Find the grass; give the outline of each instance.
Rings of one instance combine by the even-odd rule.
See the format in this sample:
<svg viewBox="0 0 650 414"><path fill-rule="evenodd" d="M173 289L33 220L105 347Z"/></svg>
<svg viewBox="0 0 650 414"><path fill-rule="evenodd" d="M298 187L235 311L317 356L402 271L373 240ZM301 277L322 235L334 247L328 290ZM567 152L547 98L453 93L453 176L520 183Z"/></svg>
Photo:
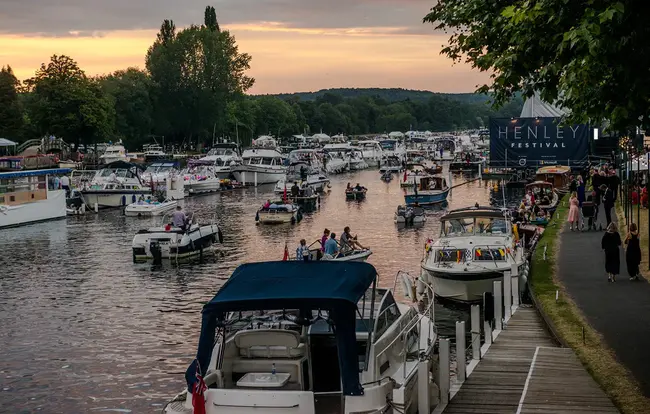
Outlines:
<svg viewBox="0 0 650 414"><path fill-rule="evenodd" d="M579 308L567 294L557 278L557 260L561 238L568 213L567 202L562 199L554 217L548 225L541 241L533 256L531 276L531 288L543 313L547 316L560 340L573 349L580 360L590 374L612 400L623 414L636 414L650 411L650 399L643 396L636 382L627 369L618 362L613 352L607 346L600 335L586 321ZM544 246L546 246L546 260L544 260ZM556 292L560 293L556 302Z"/></svg>

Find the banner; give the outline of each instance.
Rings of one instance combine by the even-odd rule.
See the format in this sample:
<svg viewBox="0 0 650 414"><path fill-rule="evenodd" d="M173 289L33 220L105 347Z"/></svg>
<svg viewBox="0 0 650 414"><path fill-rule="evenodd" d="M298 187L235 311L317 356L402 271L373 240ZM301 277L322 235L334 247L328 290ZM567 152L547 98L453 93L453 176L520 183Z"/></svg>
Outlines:
<svg viewBox="0 0 650 414"><path fill-rule="evenodd" d="M559 118L490 118L490 165L504 167L540 167L546 165L563 165L574 166L584 164L587 160L591 127L587 125L559 125Z"/></svg>

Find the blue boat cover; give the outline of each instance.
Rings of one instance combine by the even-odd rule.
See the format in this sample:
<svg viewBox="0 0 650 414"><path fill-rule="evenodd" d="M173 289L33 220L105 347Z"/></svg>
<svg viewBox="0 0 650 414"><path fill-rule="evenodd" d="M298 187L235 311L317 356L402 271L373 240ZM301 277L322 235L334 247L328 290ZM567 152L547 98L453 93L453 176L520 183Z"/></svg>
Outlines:
<svg viewBox="0 0 650 414"><path fill-rule="evenodd" d="M244 264L239 266L213 299L204 306L202 314L202 324L196 360L187 368L186 377L189 391L196 380L196 371L205 376L215 342L215 336L218 323L224 319L228 312L236 311L296 309L302 311L327 310L335 327L343 389L344 395L360 395L364 393L359 381L357 348L355 330L357 303L367 290L376 281L376 271L372 265L363 262L303 261L281 261ZM197 362L201 368L197 370Z"/></svg>

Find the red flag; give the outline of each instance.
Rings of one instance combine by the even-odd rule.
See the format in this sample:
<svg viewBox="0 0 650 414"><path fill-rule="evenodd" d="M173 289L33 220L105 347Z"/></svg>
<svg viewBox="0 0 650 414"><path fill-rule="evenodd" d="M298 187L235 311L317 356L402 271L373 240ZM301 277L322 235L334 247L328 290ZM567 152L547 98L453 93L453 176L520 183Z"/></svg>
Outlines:
<svg viewBox="0 0 650 414"><path fill-rule="evenodd" d="M403 181L406 182L407 180L407 171L405 170L404 172Z"/></svg>
<svg viewBox="0 0 650 414"><path fill-rule="evenodd" d="M286 204L287 202L287 194L286 181L284 185L283 200Z"/></svg>
<svg viewBox="0 0 650 414"><path fill-rule="evenodd" d="M285 261L287 261L289 257L289 255L287 243L285 243L285 246L283 258L282 260Z"/></svg>
<svg viewBox="0 0 650 414"><path fill-rule="evenodd" d="M192 395L193 414L206 414L206 410L205 405L206 404L204 392L208 389L200 373L200 368L197 359L196 381L193 386Z"/></svg>

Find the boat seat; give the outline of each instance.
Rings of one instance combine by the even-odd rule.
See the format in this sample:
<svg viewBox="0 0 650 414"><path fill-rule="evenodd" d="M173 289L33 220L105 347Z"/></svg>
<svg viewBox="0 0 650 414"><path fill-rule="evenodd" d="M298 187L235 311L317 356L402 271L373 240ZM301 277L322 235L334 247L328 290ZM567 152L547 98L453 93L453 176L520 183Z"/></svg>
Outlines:
<svg viewBox="0 0 650 414"><path fill-rule="evenodd" d="M297 358L305 356L305 345L300 342L300 334L294 331L279 329L255 329L253 330L246 330L237 332L234 339L235 344L239 350L240 356L247 358Z"/></svg>

